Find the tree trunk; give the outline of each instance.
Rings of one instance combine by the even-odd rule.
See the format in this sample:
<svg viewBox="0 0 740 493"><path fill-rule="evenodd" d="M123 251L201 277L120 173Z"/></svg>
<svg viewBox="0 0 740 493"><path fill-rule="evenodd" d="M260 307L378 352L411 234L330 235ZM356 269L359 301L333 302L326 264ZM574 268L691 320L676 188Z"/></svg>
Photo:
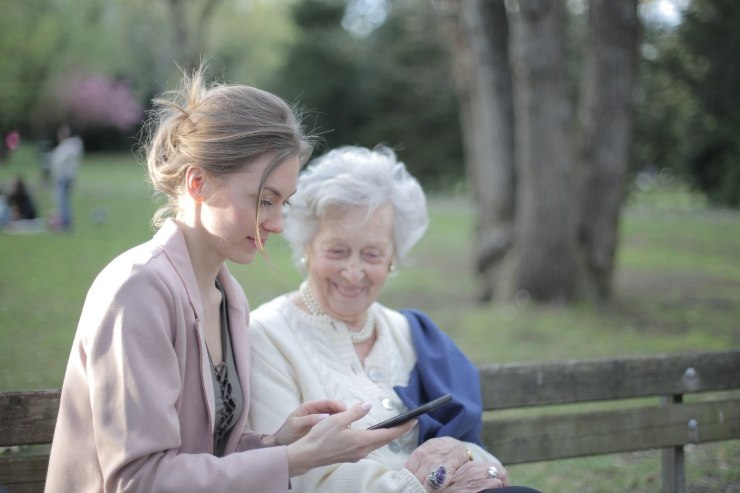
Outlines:
<svg viewBox="0 0 740 493"><path fill-rule="evenodd" d="M585 62L580 93L578 154L579 240L585 266L586 287L597 299L604 300L610 296L618 235L620 210L623 201L625 177L628 167L632 133L633 92L636 76L638 31L637 0L590 0Z"/></svg>
<svg viewBox="0 0 740 493"><path fill-rule="evenodd" d="M514 77L515 134L517 170L517 210L516 249L512 262L508 287L514 292L525 291L536 301L567 302L573 299L577 292L576 207L573 178L574 156L571 135L571 107L566 90L564 42L564 2L549 0L518 0L518 11L510 11L510 60Z"/></svg>
<svg viewBox="0 0 740 493"><path fill-rule="evenodd" d="M453 53L453 67L460 104L460 116L469 182L473 193L476 211L476 267L479 283L476 295L480 301L488 301L493 297L498 271L498 265L511 244L514 201L514 153L512 91L508 59L508 24L503 0L453 0L445 3L445 26Z"/></svg>
<svg viewBox="0 0 740 493"><path fill-rule="evenodd" d="M446 23L453 52L469 178L477 207L477 263L482 280L478 298L512 299L522 291L537 301L568 302L587 294L602 299L609 297L612 282L619 219L631 140L632 114L632 93L635 82L638 31L637 0L591 0L577 128L573 126L572 106L566 86L564 37L565 15L564 0L448 0L442 4L450 15ZM507 22L502 13L504 4L508 9L508 57L506 53Z"/></svg>
<svg viewBox="0 0 740 493"><path fill-rule="evenodd" d="M207 39L207 31L210 20L222 0L204 0L199 3L191 0L168 0L174 27L174 50L177 55L177 60L181 67L191 70L199 66L202 58L206 55L205 50ZM201 7L196 11L196 7Z"/></svg>
<svg viewBox="0 0 740 493"><path fill-rule="evenodd" d="M174 52L176 55L176 59L183 68L188 68L187 63L189 59L191 51L190 46L190 37L188 34L186 9L184 3L180 0L168 0L174 28Z"/></svg>

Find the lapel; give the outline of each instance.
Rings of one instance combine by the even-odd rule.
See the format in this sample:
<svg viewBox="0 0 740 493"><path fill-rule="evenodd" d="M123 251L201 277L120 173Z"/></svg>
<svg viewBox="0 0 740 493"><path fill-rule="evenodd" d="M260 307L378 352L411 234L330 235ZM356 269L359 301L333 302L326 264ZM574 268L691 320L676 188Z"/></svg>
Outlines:
<svg viewBox="0 0 740 493"><path fill-rule="evenodd" d="M196 322L195 329L199 347L199 353L201 381L207 403L210 419L211 428L213 429L215 421L215 403L214 390L203 325L203 308L192 263L184 236L174 220L168 219L154 236L155 242L161 247L180 279L184 288Z"/></svg>

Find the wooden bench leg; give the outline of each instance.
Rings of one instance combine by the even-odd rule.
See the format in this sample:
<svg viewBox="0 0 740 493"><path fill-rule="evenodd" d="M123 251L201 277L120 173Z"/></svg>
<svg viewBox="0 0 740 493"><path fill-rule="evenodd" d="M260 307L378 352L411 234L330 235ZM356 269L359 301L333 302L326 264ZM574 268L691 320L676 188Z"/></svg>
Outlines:
<svg viewBox="0 0 740 493"><path fill-rule="evenodd" d="M685 475L684 454L683 447L675 447L662 450L662 471L663 493L686 493Z"/></svg>
<svg viewBox="0 0 740 493"><path fill-rule="evenodd" d="M686 493L684 450L682 445L676 447L668 448L662 450L662 475L663 493ZM677 394L672 396L667 396L661 397L661 404L665 406L682 403L682 394Z"/></svg>

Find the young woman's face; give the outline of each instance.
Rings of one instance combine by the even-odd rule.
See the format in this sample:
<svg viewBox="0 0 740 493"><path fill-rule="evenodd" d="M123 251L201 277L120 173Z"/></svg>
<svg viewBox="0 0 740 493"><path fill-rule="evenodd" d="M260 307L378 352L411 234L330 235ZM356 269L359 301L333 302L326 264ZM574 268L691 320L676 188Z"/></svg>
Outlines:
<svg viewBox="0 0 740 493"><path fill-rule="evenodd" d="M306 250L308 265L309 281L314 295L324 311L334 318L350 324L362 323L365 319L367 310L380 294L389 273L389 267L393 257L393 211L391 205L383 205L367 219L365 208L353 208L341 215L327 217L322 220L317 234Z"/></svg>
<svg viewBox="0 0 740 493"><path fill-rule="evenodd" d="M209 246L221 257L240 264L249 263L263 246L271 234L283 232L283 206L295 191L300 165L298 157L288 159L281 163L268 177L260 194L259 185L265 171L273 158L272 154L260 157L250 168L232 174L215 186L201 208L201 223L209 238ZM255 209L259 198L259 215Z"/></svg>

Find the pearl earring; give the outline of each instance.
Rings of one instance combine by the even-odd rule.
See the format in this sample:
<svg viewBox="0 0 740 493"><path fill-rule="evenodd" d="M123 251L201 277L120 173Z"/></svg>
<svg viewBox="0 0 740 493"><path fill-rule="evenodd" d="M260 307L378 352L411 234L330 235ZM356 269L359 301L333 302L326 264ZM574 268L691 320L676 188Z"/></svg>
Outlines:
<svg viewBox="0 0 740 493"><path fill-rule="evenodd" d="M309 265L309 261L307 256L305 255L303 255L300 259L301 266L305 269L308 270Z"/></svg>
<svg viewBox="0 0 740 493"><path fill-rule="evenodd" d="M388 270L390 272L394 272L396 267L395 267L394 263L391 262L389 265Z"/></svg>

